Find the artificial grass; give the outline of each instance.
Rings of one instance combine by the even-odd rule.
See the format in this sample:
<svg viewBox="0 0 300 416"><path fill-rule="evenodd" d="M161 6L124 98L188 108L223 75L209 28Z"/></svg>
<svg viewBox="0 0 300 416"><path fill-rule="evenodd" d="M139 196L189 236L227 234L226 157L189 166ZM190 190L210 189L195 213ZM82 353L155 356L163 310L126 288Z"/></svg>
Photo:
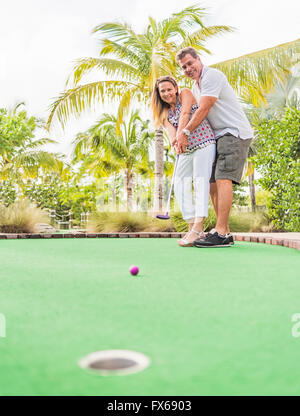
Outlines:
<svg viewBox="0 0 300 416"><path fill-rule="evenodd" d="M272 395L299 395L298 375L300 370L299 354L300 340L292 337L291 315L300 311L298 273L300 262L299 252L285 247L246 243L237 243L231 248L206 249L177 247L175 239L84 239L50 240L2 240L0 255L1 267L0 312L6 316L7 338L0 338L0 349L2 369L0 373L0 395ZM76 365L78 360L89 353L105 349L130 349L147 354L151 360L151 366L143 372L124 376L103 377L86 373ZM139 277L132 277L127 270L133 263L140 267Z"/></svg>

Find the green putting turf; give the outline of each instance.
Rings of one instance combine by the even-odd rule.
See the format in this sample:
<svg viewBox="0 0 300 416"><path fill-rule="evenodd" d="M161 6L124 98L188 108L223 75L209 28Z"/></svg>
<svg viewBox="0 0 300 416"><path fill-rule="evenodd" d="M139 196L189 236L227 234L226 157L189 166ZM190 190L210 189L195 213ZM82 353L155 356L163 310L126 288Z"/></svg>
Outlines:
<svg viewBox="0 0 300 416"><path fill-rule="evenodd" d="M0 374L0 395L300 395L300 338L293 338L291 316L300 312L299 283L300 255L296 250L263 244L237 243L232 248L201 249L197 248L180 248L174 239L47 239L43 240L0 240L0 312L6 317L6 338L0 338L1 369ZM127 349L144 353L151 358L151 366L142 372L125 376L101 376L88 374L77 365L78 360L91 352L106 349ZM140 267L139 277L132 277L128 270L133 263Z"/></svg>

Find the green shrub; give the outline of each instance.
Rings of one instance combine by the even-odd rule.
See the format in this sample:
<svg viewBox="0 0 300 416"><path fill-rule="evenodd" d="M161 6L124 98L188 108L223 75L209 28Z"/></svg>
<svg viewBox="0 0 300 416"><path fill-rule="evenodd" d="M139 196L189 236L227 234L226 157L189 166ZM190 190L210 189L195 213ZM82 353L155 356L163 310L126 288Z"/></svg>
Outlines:
<svg viewBox="0 0 300 416"><path fill-rule="evenodd" d="M258 190L255 195L256 201L256 205L259 206L265 206L265 207L269 206L271 202L272 196L270 192L266 190Z"/></svg>
<svg viewBox="0 0 300 416"><path fill-rule="evenodd" d="M36 224L41 223L49 223L49 217L41 209L36 207L32 205L28 200L16 202L7 207L3 205L0 205L0 233L34 233Z"/></svg>
<svg viewBox="0 0 300 416"><path fill-rule="evenodd" d="M12 181L8 180L6 181L1 181L0 184L0 204L5 204L3 205L8 206L16 201L17 194L16 187L13 183Z"/></svg>
<svg viewBox="0 0 300 416"><path fill-rule="evenodd" d="M293 108L287 108L284 114L280 119L264 120L259 126L257 130L258 139L257 144L257 153L254 159L257 169L263 175L258 181L262 188L271 192L271 200L268 204L268 212L275 226L280 229L290 231L300 231L300 110Z"/></svg>

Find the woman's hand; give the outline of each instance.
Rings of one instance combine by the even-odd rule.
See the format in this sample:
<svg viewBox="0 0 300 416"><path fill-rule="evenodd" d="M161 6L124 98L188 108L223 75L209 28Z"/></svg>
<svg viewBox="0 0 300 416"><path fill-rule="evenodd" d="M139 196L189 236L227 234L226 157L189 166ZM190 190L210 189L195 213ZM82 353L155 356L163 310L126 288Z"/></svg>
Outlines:
<svg viewBox="0 0 300 416"><path fill-rule="evenodd" d="M177 154L179 153L179 150L177 138L174 138L171 143L172 146Z"/></svg>
<svg viewBox="0 0 300 416"><path fill-rule="evenodd" d="M174 137L171 142L171 146L174 147L175 147L177 143L177 139L178 138Z"/></svg>
<svg viewBox="0 0 300 416"><path fill-rule="evenodd" d="M186 134L181 131L177 136L176 138L177 140L177 153L184 153L188 144L188 138Z"/></svg>

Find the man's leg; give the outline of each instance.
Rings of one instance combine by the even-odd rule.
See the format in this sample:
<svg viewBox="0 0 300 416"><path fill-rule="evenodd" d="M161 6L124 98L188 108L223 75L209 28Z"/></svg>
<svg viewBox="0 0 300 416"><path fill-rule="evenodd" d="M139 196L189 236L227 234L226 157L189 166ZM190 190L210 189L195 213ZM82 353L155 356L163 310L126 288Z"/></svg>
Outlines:
<svg viewBox="0 0 300 416"><path fill-rule="evenodd" d="M232 181L227 179L220 179L216 181L217 197L217 222L215 228L208 233L205 238L201 238L197 240L192 244L197 247L223 247L230 246L234 244L232 235L231 237L227 235L230 232L229 227L229 217L232 203L233 199L233 194ZM215 196L215 187L213 187L213 199Z"/></svg>
<svg viewBox="0 0 300 416"><path fill-rule="evenodd" d="M226 133L226 135L218 138L217 147L218 155L214 177L212 179L216 180L217 194L217 223L215 229L208 233L204 239L200 239L194 242L194 246L199 247L222 247L234 245L233 237L229 234L229 227L228 223L230 211L232 205L233 197L232 182L239 184L241 179L244 165L247 155L251 139L244 140Z"/></svg>
<svg viewBox="0 0 300 416"><path fill-rule="evenodd" d="M217 218L218 216L218 197L217 186L216 182L214 182L210 184L210 196L212 203L216 216Z"/></svg>
<svg viewBox="0 0 300 416"><path fill-rule="evenodd" d="M218 233L222 235L225 235L230 232L229 227L229 217L233 199L233 194L232 181L225 179L220 179L216 181L217 191L217 209L218 213L217 218L217 223L215 228Z"/></svg>

